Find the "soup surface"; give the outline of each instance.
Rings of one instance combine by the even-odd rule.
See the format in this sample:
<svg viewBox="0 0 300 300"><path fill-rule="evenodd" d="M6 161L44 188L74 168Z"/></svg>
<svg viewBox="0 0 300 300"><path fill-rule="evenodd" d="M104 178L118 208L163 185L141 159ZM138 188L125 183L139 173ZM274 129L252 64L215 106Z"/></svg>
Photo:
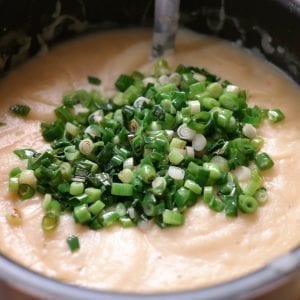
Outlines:
<svg viewBox="0 0 300 300"><path fill-rule="evenodd" d="M63 215L57 230L50 234L45 234L40 226L43 213L39 195L28 201L18 201L7 192L9 170L15 166L22 166L22 162L13 153L14 149L31 148L41 151L49 147L43 140L40 133L40 122L54 120L53 109L60 104L63 94L67 91L83 88L89 89L93 88L87 81L87 75L95 75L102 79L101 90L112 90L114 82L120 73L129 73L136 69L145 71L150 69L149 52L151 41L151 32L142 30L129 30L106 32L87 36L56 47L48 54L37 57L12 72L0 82L1 115L0 120L8 124L0 128L0 246L1 252L27 267L51 277L75 284L109 290L151 293L161 291L180 290L208 286L231 279L255 270L300 243L299 227L300 223L300 201L298 179L300 172L299 154L300 150L300 89L282 73L261 59L227 42L199 35L186 31L181 31L178 36L176 52L168 57L169 64L175 68L179 63L199 66L247 90L250 96L250 103L269 108L281 108L287 119L275 125L265 122L258 132L265 140L264 151L269 152L276 164L270 171L264 172L265 185L268 190L270 200L253 215L242 215L233 219L214 212L201 202L187 211L185 226L163 230L153 224L146 228L136 228L124 229L119 226L93 231L75 224L71 215ZM24 119L13 116L8 111L12 103L24 103L31 107L31 113ZM12 212L15 207L22 213L23 222L22 226L10 226L4 216ZM79 251L71 254L65 239L72 234L79 236L81 247Z"/></svg>

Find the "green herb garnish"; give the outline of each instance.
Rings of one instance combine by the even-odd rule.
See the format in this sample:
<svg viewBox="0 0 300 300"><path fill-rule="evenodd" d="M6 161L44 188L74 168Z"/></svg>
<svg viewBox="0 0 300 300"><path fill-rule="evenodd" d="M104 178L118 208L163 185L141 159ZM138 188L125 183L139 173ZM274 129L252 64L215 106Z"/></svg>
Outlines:
<svg viewBox="0 0 300 300"><path fill-rule="evenodd" d="M94 76L88 76L88 82L91 84L96 85L100 85L102 81L98 78Z"/></svg>
<svg viewBox="0 0 300 300"><path fill-rule="evenodd" d="M79 240L77 236L71 235L73 236L69 236L66 241L67 241L67 243L71 252L74 252L80 248L80 244Z"/></svg>
<svg viewBox="0 0 300 300"><path fill-rule="evenodd" d="M34 150L30 149L18 149L20 150L15 150L14 153L22 160L27 159L36 155L38 153Z"/></svg>
<svg viewBox="0 0 300 300"><path fill-rule="evenodd" d="M267 118L273 123L284 119L283 113L277 109L269 110L248 106L246 92L227 81L221 81L217 76L197 67L178 66L176 72L172 73L167 61L158 61L151 76L134 71L131 75L120 74L115 84L117 90L116 97L108 98L98 91L73 91L64 96L62 105L55 109L56 119L51 123L41 123L41 133L45 140L51 143L51 148L42 154L30 149L23 149L14 151L20 158L28 160L27 170L14 169L10 174L9 190L14 193L18 193L22 199L27 199L37 191L45 195L43 206L45 213L42 224L44 231L52 231L58 226L61 211L73 213L74 221L95 230L118 223L125 227L131 227L152 219L161 227L182 225L184 221L184 212L200 200L215 212L223 212L229 217L236 217L241 213L254 213L267 199L267 192L263 185L261 172L272 167L274 163L268 154L260 151L263 145L263 139L256 134L256 128ZM67 241L72 252L80 247L77 237L70 237ZM247 181L240 185L238 170L247 173ZM97 84L102 81L88 76L90 83Z"/></svg>
<svg viewBox="0 0 300 300"><path fill-rule="evenodd" d="M30 110L31 110L29 106L25 105L16 104L10 107L10 111L19 116L27 116L29 114Z"/></svg>

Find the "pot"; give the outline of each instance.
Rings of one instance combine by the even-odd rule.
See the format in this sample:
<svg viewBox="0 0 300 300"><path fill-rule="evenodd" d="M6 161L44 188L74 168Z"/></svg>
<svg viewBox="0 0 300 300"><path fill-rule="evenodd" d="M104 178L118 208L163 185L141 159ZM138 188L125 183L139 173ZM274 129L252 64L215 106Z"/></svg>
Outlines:
<svg viewBox="0 0 300 300"><path fill-rule="evenodd" d="M101 29L138 26L152 26L154 6L153 1L145 0L136 1L126 0L114 0L113 6L109 0L98 1L94 0L70 1L27 1L23 0L17 1L0 0L0 73L3 77L9 69L16 66L27 58L47 49L56 43L84 33ZM245 1L231 0L190 0L181 2L181 25L198 32L215 35L235 42L256 52L285 71L291 77L300 84L300 46L296 35L300 22L300 2L293 0L249 0ZM300 246L276 259L257 271L235 280L207 288L173 293L149 295L125 294L97 291L67 284L51 279L27 269L17 264L4 255L0 255L0 278L9 284L29 294L48 299L110 299L114 300L139 299L174 300L193 299L296 299L300 297Z"/></svg>

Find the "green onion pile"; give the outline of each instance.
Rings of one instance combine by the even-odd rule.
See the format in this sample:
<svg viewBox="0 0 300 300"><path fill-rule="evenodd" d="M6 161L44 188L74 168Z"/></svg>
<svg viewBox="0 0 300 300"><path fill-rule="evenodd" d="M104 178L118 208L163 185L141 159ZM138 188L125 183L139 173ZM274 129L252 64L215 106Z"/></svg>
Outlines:
<svg viewBox="0 0 300 300"><path fill-rule="evenodd" d="M267 153L259 151L263 145L263 139L257 135L256 129L265 118L274 123L284 119L283 113L278 109L269 110L247 106L247 96L245 91L227 81L222 81L216 76L203 69L179 65L175 72L171 72L166 60L159 60L154 66L153 74L149 77L135 70L131 75L121 74L115 83L116 92L113 97L108 98L97 90L88 91L84 90L69 92L64 96L62 105L55 109L56 120L51 123L41 123L41 133L45 140L51 144L51 148L42 154L30 149L15 150L15 154L27 161L27 169L14 168L10 173L9 186L10 192L17 193L22 200L29 199L37 192L45 195L42 205L45 212L41 225L46 232L56 229L62 212L71 212L75 221L95 230L118 223L125 227L135 226L152 219L161 227L176 226L184 224L184 212L199 201L203 202L211 209L217 212L224 212L227 217L236 217L240 213L254 213L268 198L260 172L267 170L273 166L273 161ZM79 247L77 239L71 238L68 242L72 250ZM89 75L88 79L91 84L100 85L102 80Z"/></svg>

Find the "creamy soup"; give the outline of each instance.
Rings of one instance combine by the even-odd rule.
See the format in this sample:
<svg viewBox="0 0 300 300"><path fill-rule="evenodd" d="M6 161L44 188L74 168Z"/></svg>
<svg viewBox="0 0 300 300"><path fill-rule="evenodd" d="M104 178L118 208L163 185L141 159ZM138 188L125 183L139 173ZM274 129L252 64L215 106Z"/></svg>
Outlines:
<svg viewBox="0 0 300 300"><path fill-rule="evenodd" d="M53 109L59 105L63 94L67 91L81 88L92 89L87 80L87 75L95 75L102 79L101 90L111 90L115 80L120 73L131 73L134 69L150 70L149 51L151 43L151 32L142 30L129 30L95 34L78 39L59 46L46 55L38 56L10 73L0 84L1 113L0 120L8 125L1 127L0 138L0 251L23 265L51 277L75 284L109 290L152 293L160 291L181 290L207 286L233 279L262 267L266 263L300 243L300 202L298 180L300 169L299 155L300 151L300 90L294 83L278 70L263 60L227 42L183 31L179 33L175 54L169 56L168 61L174 68L180 63L199 66L249 91L250 101L262 107L281 108L287 117L284 121L275 125L265 122L258 132L265 140L264 151L269 152L275 162L274 168L264 173L265 186L268 190L270 200L253 215L242 215L233 219L214 212L201 202L187 211L185 225L177 228L161 229L153 224L146 228L134 228L126 229L116 226L97 231L93 231L74 223L72 216L64 214L56 231L46 235L40 226L43 215L40 195L26 201L19 201L7 192L9 170L15 166L23 166L13 150L23 148L31 148L41 151L49 147L42 138L40 132L40 122L54 119ZM25 103L33 109L25 119L16 117L7 112L12 103ZM12 212L15 207L21 212L23 221L22 226L12 226L7 223L5 215ZM79 251L71 254L65 239L72 234L77 235L82 243Z"/></svg>

